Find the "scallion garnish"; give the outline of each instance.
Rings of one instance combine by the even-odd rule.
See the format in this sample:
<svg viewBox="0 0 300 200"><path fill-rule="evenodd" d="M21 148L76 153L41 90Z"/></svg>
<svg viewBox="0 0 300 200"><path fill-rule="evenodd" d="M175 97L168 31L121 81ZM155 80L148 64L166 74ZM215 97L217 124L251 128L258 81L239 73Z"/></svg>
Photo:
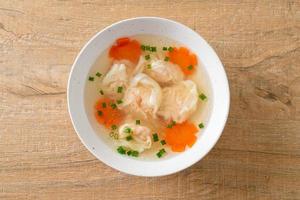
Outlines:
<svg viewBox="0 0 300 200"><path fill-rule="evenodd" d="M197 126L201 129L204 128L204 124L202 123L201 123Z"/></svg>
<svg viewBox="0 0 300 200"><path fill-rule="evenodd" d="M201 93L199 96L199 97L201 100L205 100L207 98L205 94Z"/></svg>
<svg viewBox="0 0 300 200"><path fill-rule="evenodd" d="M124 100L120 99L116 101L117 103L118 104L122 104L124 102L122 101Z"/></svg>
<svg viewBox="0 0 300 200"><path fill-rule="evenodd" d="M167 125L167 128L172 128L175 124L176 126L176 122L172 120L170 124Z"/></svg>
<svg viewBox="0 0 300 200"><path fill-rule="evenodd" d="M112 125L111 128L112 130L116 130L117 128L117 126L116 125Z"/></svg>
<svg viewBox="0 0 300 200"><path fill-rule="evenodd" d="M145 47L145 51L146 50L150 51L151 49L152 48L148 45L146 45Z"/></svg>
<svg viewBox="0 0 300 200"><path fill-rule="evenodd" d="M151 51L154 52L156 52L157 48L156 50L156 47L151 47Z"/></svg>
<svg viewBox="0 0 300 200"><path fill-rule="evenodd" d="M145 59L148 60L150 59L150 55L149 54L145 56Z"/></svg>
<svg viewBox="0 0 300 200"><path fill-rule="evenodd" d="M121 86L117 88L117 92L120 93L122 93L123 89L123 87Z"/></svg>
<svg viewBox="0 0 300 200"><path fill-rule="evenodd" d="M131 133L131 128L130 127L126 127L124 130L125 133Z"/></svg>
<svg viewBox="0 0 300 200"><path fill-rule="evenodd" d="M147 67L149 69L151 69L151 64L148 64Z"/></svg>
<svg viewBox="0 0 300 200"><path fill-rule="evenodd" d="M88 80L90 81L94 81L94 77L91 76L90 75Z"/></svg>
<svg viewBox="0 0 300 200"><path fill-rule="evenodd" d="M159 141L159 138L157 133L155 133L151 136L153 136L153 141L155 142Z"/></svg>
<svg viewBox="0 0 300 200"><path fill-rule="evenodd" d="M160 142L163 146L164 144L165 146L166 142L165 140L161 140Z"/></svg>
<svg viewBox="0 0 300 200"><path fill-rule="evenodd" d="M170 52L172 52L174 50L173 47L169 47L168 50Z"/></svg>
<svg viewBox="0 0 300 200"><path fill-rule="evenodd" d="M104 94L103 90L101 90L99 91L101 95L105 95Z"/></svg>
<svg viewBox="0 0 300 200"><path fill-rule="evenodd" d="M136 120L136 125L140 125L141 121L140 123L140 120Z"/></svg>
<svg viewBox="0 0 300 200"><path fill-rule="evenodd" d="M103 114L103 112L99 110L97 113L98 113L98 116L102 116Z"/></svg>
<svg viewBox="0 0 300 200"><path fill-rule="evenodd" d="M164 61L168 62L169 61L169 57L165 57L164 60Z"/></svg>
<svg viewBox="0 0 300 200"><path fill-rule="evenodd" d="M133 139L134 138L130 135L126 137L126 140L129 141Z"/></svg>
<svg viewBox="0 0 300 200"><path fill-rule="evenodd" d="M130 149L128 152L127 150L127 154L129 157L132 153L132 151Z"/></svg>
<svg viewBox="0 0 300 200"><path fill-rule="evenodd" d="M117 107L117 105L113 103L111 105L112 109L116 109Z"/></svg>
<svg viewBox="0 0 300 200"><path fill-rule="evenodd" d="M189 69L187 70L192 70L193 68L192 64L191 66L190 64L187 68Z"/></svg>
<svg viewBox="0 0 300 200"><path fill-rule="evenodd" d="M165 149L160 149L158 153L156 154L158 158L160 158L166 153Z"/></svg>
<svg viewBox="0 0 300 200"><path fill-rule="evenodd" d="M126 150L121 146L120 145L117 149L118 153L122 154L126 154Z"/></svg>
<svg viewBox="0 0 300 200"><path fill-rule="evenodd" d="M164 50L162 51L167 51L169 49L166 47L161 48Z"/></svg>
<svg viewBox="0 0 300 200"><path fill-rule="evenodd" d="M144 52L146 48L145 45L141 45L141 48Z"/></svg>
<svg viewBox="0 0 300 200"><path fill-rule="evenodd" d="M131 156L136 157L140 156L139 155L139 152L137 151L132 151Z"/></svg>
<svg viewBox="0 0 300 200"><path fill-rule="evenodd" d="M106 108L106 103L104 101L102 104L102 108Z"/></svg>
<svg viewBox="0 0 300 200"><path fill-rule="evenodd" d="M103 75L101 73L97 72L96 75L97 77L101 77Z"/></svg>

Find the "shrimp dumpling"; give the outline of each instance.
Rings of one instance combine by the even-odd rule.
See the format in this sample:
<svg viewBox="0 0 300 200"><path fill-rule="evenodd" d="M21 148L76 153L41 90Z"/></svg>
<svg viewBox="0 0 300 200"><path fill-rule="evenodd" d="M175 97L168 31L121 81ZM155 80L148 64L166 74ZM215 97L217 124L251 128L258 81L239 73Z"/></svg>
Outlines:
<svg viewBox="0 0 300 200"><path fill-rule="evenodd" d="M157 59L153 59L151 62L151 63L147 69L146 68L145 73L155 80L159 83L165 85L170 85L183 80L184 76L184 75L180 68L176 65L172 63L163 61L164 60Z"/></svg>
<svg viewBox="0 0 300 200"><path fill-rule="evenodd" d="M129 79L129 76L127 71L127 67L125 64L121 63L114 63L111 68L104 78L103 78L102 82L104 93L113 98L120 98L122 97L122 93L118 93L118 87L122 87L123 89L127 88Z"/></svg>
<svg viewBox="0 0 300 200"><path fill-rule="evenodd" d="M119 133L118 133L121 145L136 151L141 152L145 150L150 148L152 144L151 137L151 132L149 128L145 126L139 125L134 124L136 123L124 123L119 129Z"/></svg>
<svg viewBox="0 0 300 200"><path fill-rule="evenodd" d="M193 81L189 80L185 80L178 83L169 87L166 87L162 89L162 102L158 112L158 115L163 117L166 120L173 120L179 123L183 122L189 118L187 117L190 117L192 113L196 111L198 99L198 94L196 85Z"/></svg>
<svg viewBox="0 0 300 200"><path fill-rule="evenodd" d="M140 73L135 76L132 79L127 90L126 90L124 98L123 109L128 109L129 112L134 113L138 115L141 115L146 118L149 116L156 118L156 114L158 110L161 103L162 93L159 84L147 75L143 73Z"/></svg>

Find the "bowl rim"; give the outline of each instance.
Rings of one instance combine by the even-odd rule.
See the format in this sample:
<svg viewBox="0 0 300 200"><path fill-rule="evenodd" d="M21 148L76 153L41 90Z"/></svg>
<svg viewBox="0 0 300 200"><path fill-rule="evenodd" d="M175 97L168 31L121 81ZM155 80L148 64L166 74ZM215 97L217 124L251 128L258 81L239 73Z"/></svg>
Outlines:
<svg viewBox="0 0 300 200"><path fill-rule="evenodd" d="M109 166L117 170L131 175L151 177L152 176L161 176L173 174L183 170L191 166L199 161L205 157L211 150L215 145L221 136L227 121L229 113L230 105L230 93L228 79L226 74L225 69L218 56L211 46L206 42L206 40L196 32L187 26L173 20L168 19L159 17L135 17L118 21L104 28L89 39L81 49L77 55L75 59L71 68L68 80L67 90L67 94L68 110L71 120L73 126L76 133L80 140L87 149L99 160ZM85 51L92 43L92 42L104 32L111 28L134 20L152 20L163 21L167 23L171 23L195 34L199 37L199 40L206 45L207 50L208 49L215 60L219 67L219 72L224 79L223 82L223 88L225 92L224 102L223 106L225 107L224 116L221 124L219 125L218 130L213 141L209 145L204 153L191 161L192 162L187 162L184 166L176 167L171 170L166 170L158 172L151 172L147 171L146 173L136 172L135 170L131 170L128 167L125 169L115 164L113 164L106 160L98 154L90 144L88 144L79 131L78 124L76 124L74 116L72 109L72 93L72 81L75 82L72 79L75 68L78 66L78 62ZM127 161L133 161L133 159L127 159ZM202 56L200 60L203 60Z"/></svg>

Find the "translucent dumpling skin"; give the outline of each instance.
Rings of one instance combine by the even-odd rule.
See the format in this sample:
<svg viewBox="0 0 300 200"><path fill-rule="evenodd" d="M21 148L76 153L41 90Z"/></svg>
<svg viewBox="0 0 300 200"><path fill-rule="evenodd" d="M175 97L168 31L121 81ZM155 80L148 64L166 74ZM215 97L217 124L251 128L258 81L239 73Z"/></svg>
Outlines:
<svg viewBox="0 0 300 200"><path fill-rule="evenodd" d="M155 80L159 83L163 85L170 85L178 82L183 80L184 76L180 68L176 65L172 63L157 59L154 59L151 63L149 68L146 68L145 73Z"/></svg>
<svg viewBox="0 0 300 200"><path fill-rule="evenodd" d="M140 73L133 77L127 90L124 97L124 101L123 108L126 109L132 113L140 114L144 115L144 117L150 116L154 118L156 117L156 114L158 110L161 103L162 93L159 84L147 75L143 73Z"/></svg>
<svg viewBox="0 0 300 200"><path fill-rule="evenodd" d="M121 63L114 63L111 68L102 81L103 89L106 95L107 95L113 98L120 98L122 95L122 93L118 93L117 91L119 86L125 89L128 85L129 77L127 70L127 66L125 64Z"/></svg>
<svg viewBox="0 0 300 200"><path fill-rule="evenodd" d="M158 112L158 115L162 116L165 120L173 120L179 123L183 122L186 120L196 111L198 99L198 94L196 85L193 81L189 80L185 80L178 83L169 87L166 87L162 89L162 102Z"/></svg>
<svg viewBox="0 0 300 200"><path fill-rule="evenodd" d="M139 125L134 124L136 123L127 123L122 125L119 129L119 137L121 144L122 145L131 149L134 150L141 152L145 150L150 148L152 144L151 137L151 132L149 128L145 126ZM128 138L129 137L132 139L128 140Z"/></svg>

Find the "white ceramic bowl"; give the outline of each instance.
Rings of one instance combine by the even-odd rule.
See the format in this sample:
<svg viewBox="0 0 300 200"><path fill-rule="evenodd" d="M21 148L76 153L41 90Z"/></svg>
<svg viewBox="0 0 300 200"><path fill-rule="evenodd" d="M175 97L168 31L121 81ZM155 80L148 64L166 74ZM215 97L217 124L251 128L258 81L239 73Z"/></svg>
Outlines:
<svg viewBox="0 0 300 200"><path fill-rule="evenodd" d="M207 42L199 35L189 28L177 22L161 18L151 17L141 17L120 21L102 30L89 40L79 53L74 63L69 77L68 88L68 105L69 111L73 125L81 141L90 152L100 160L111 167L123 172L134 175L143 176L159 176L171 174L187 168L201 159L210 151L220 137L228 117L230 98L228 82L225 71L217 55ZM165 36L175 40L186 46L194 52L198 56L199 60L206 71L211 84L212 94L212 109L210 117L205 128L201 133L193 147L180 154L167 159L149 161L133 159L125 156L121 156L117 153L112 151L105 142L101 140L97 133L93 129L86 114L84 104L84 90L89 71L98 56L114 42L118 37L135 35L137 34L149 34Z"/></svg>

